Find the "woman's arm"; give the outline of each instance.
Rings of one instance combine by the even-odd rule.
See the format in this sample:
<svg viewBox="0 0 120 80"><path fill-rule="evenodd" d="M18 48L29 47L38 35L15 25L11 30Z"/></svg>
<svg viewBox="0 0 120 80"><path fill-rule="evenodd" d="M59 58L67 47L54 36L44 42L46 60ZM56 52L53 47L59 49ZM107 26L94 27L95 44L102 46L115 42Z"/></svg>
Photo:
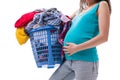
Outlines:
<svg viewBox="0 0 120 80"><path fill-rule="evenodd" d="M99 21L98 19L99 23L99 34L95 37L90 40L87 41L81 44L77 45L73 43L66 43L69 45L67 46L62 47L65 48L63 50L67 53L69 53L71 55L78 51L84 50L90 48L94 47L103 43L107 41L108 39L109 30L110 22L110 14L109 7L107 3L108 2L102 1L100 4L99 8L98 9L98 17Z"/></svg>
<svg viewBox="0 0 120 80"><path fill-rule="evenodd" d="M69 17L72 19L75 17L78 12L78 10L77 10Z"/></svg>

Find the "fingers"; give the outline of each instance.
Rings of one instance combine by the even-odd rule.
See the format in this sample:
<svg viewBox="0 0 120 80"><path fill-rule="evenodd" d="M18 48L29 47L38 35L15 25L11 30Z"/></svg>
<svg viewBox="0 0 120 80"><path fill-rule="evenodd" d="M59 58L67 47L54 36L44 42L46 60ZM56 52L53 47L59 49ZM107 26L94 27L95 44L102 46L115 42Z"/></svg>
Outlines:
<svg viewBox="0 0 120 80"><path fill-rule="evenodd" d="M66 43L67 46L63 46L63 51L68 54L71 53L69 51L70 47L70 43Z"/></svg>
<svg viewBox="0 0 120 80"><path fill-rule="evenodd" d="M66 42L66 45L69 45L71 43Z"/></svg>
<svg viewBox="0 0 120 80"><path fill-rule="evenodd" d="M69 50L65 47L63 50L65 53L69 54Z"/></svg>
<svg viewBox="0 0 120 80"><path fill-rule="evenodd" d="M66 43L67 46L63 46L63 48L69 48L72 43Z"/></svg>
<svg viewBox="0 0 120 80"><path fill-rule="evenodd" d="M67 49L63 49L64 52L68 52L68 50Z"/></svg>
<svg viewBox="0 0 120 80"><path fill-rule="evenodd" d="M73 43L70 43L66 42L67 46L71 45Z"/></svg>
<svg viewBox="0 0 120 80"><path fill-rule="evenodd" d="M72 53L71 49L72 45L73 47L73 43L70 43L66 42L66 45L68 46L63 46L63 51L68 54L71 55L71 51Z"/></svg>
<svg viewBox="0 0 120 80"><path fill-rule="evenodd" d="M68 49L68 46L63 46L63 49Z"/></svg>

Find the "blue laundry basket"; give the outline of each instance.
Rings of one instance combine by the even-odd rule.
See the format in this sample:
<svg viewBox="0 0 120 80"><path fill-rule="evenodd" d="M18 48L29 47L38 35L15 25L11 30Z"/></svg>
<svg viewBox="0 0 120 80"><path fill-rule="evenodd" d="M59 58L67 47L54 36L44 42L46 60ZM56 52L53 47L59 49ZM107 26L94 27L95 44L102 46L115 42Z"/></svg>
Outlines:
<svg viewBox="0 0 120 80"><path fill-rule="evenodd" d="M39 27L31 30L29 33L31 45L34 56L34 58L36 62L38 68L40 68L45 65L47 65L47 68L54 68L55 64L61 64L62 62L62 58L61 54L62 46L58 41L59 32L58 29L53 26L42 26L44 27Z"/></svg>

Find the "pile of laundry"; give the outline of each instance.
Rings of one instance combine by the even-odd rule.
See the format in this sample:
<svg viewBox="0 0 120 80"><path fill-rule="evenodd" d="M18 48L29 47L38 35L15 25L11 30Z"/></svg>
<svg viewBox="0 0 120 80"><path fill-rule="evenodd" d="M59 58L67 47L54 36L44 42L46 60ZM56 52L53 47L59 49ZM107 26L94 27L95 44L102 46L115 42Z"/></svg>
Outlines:
<svg viewBox="0 0 120 80"><path fill-rule="evenodd" d="M49 9L37 9L35 10L24 14L16 21L14 27L15 25L16 31L16 38L17 40L20 45L25 44L28 40L30 36L29 37L29 32L34 29L37 28L47 26L53 26L59 30L59 39L58 39L61 44L62 44L66 33L69 29L71 24L71 18L70 20L69 16L62 14L59 10L58 12L57 8L51 8Z"/></svg>

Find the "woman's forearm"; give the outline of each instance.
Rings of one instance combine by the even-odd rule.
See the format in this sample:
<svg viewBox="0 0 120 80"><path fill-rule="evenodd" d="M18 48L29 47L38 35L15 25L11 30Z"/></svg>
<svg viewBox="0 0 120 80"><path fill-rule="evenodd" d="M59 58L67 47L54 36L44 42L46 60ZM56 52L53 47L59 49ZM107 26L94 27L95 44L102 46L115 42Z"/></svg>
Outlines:
<svg viewBox="0 0 120 80"><path fill-rule="evenodd" d="M77 48L78 51L83 50L94 47L103 43L107 41L108 40L108 36L104 35L99 35L95 37L90 40L87 41L83 43L78 45Z"/></svg>
<svg viewBox="0 0 120 80"><path fill-rule="evenodd" d="M77 45L73 43L65 43L69 46L63 46L63 48L64 52L69 54L70 55L71 55L79 51L91 48L96 47L96 46L101 44L107 41L108 39L108 35L104 35L100 34L102 35L99 34L99 35L87 41L80 44L77 44Z"/></svg>

